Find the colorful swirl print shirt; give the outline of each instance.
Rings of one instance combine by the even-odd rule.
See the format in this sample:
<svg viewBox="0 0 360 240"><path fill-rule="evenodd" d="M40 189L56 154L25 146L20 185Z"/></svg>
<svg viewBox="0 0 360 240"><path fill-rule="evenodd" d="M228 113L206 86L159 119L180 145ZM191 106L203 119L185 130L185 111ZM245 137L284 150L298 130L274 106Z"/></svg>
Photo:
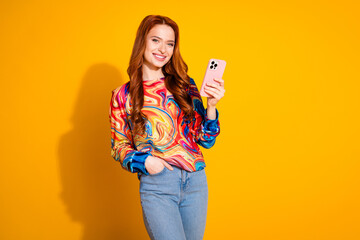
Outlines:
<svg viewBox="0 0 360 240"><path fill-rule="evenodd" d="M137 172L138 180L142 174L150 175L145 167L145 160L150 155L161 158L170 164L190 172L201 170L206 166L204 160L203 155L198 145L207 148L211 148L220 132L220 126L218 118L219 114L216 108L216 119L212 120L207 118L207 114L205 109L199 92L194 80L190 77L190 84L189 93L192 99L195 112L195 118L191 121L184 119L184 113L177 104L172 94L166 89L165 85L164 78L159 78L152 80L143 80L144 92L144 105L141 111L146 115L148 119L145 124L146 129L144 134L133 136L131 129L133 125L130 119L130 115L132 108L129 91L130 81L113 90L110 104L109 115L111 126L111 155L117 161L119 161L124 169L133 173Z"/></svg>

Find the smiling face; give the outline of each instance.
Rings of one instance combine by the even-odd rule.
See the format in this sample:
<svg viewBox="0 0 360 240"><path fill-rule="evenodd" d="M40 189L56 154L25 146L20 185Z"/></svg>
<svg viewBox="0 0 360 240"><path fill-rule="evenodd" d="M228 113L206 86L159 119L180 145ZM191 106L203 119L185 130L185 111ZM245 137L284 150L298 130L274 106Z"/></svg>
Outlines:
<svg viewBox="0 0 360 240"><path fill-rule="evenodd" d="M153 70L157 70L165 65L172 57L175 44L175 35L174 31L170 26L162 24L156 24L149 32L146 38L146 46L144 54L144 65L149 69Z"/></svg>

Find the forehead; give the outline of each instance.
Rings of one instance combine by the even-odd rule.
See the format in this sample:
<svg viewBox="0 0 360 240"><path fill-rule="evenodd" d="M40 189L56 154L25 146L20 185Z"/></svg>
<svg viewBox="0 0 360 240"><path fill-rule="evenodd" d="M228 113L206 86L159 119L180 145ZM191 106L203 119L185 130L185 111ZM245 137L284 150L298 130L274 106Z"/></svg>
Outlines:
<svg viewBox="0 0 360 240"><path fill-rule="evenodd" d="M157 36L163 39L168 40L175 40L175 35L174 31L171 27L167 25L163 25L157 24L149 31L148 35L149 37L156 36Z"/></svg>

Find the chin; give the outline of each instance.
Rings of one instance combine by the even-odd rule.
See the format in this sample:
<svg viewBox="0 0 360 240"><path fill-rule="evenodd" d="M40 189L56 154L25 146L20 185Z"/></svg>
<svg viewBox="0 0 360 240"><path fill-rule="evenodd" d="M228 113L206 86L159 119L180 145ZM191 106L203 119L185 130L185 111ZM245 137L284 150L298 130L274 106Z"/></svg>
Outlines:
<svg viewBox="0 0 360 240"><path fill-rule="evenodd" d="M158 63L152 64L156 67L161 68L165 65L168 63L167 62L162 62L164 63Z"/></svg>

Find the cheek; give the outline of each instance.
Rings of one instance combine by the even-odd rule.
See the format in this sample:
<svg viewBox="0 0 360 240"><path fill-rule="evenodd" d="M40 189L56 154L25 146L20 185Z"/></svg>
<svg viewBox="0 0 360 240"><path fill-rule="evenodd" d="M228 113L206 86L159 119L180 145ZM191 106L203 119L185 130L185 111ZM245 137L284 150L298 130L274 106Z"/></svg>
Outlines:
<svg viewBox="0 0 360 240"><path fill-rule="evenodd" d="M154 48L155 47L153 43L151 41L147 43L146 47L146 51L152 51Z"/></svg>

